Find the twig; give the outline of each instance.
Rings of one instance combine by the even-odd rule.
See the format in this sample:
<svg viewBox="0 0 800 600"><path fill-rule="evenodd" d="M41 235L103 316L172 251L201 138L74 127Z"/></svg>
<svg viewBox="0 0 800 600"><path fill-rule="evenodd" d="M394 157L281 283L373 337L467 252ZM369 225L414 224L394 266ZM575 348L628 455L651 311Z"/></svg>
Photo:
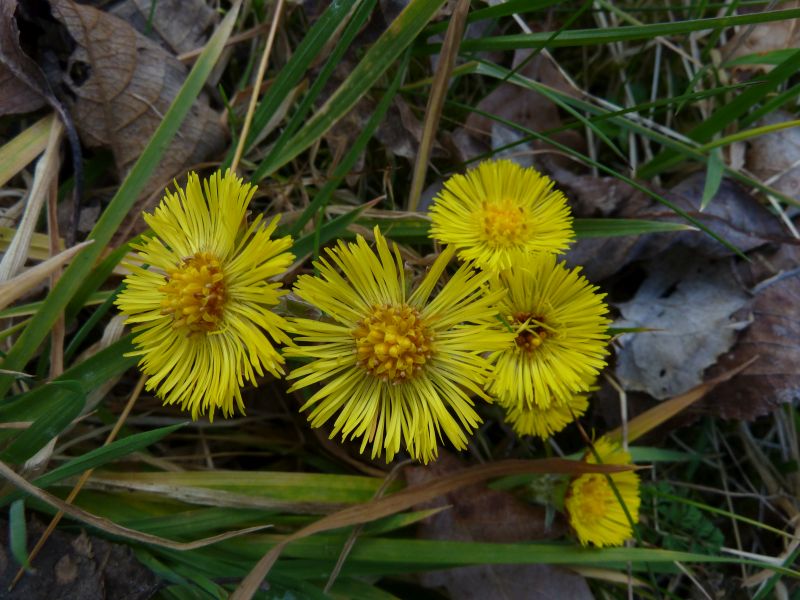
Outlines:
<svg viewBox="0 0 800 600"><path fill-rule="evenodd" d="M470 4L469 0L460 0L452 14L439 57L439 61L434 76L426 109L425 123L416 158L411 188L409 194L408 211L416 211L423 189L429 160L448 87L449 80L458 55L458 51L465 27Z"/></svg>
<svg viewBox="0 0 800 600"><path fill-rule="evenodd" d="M236 150L231 166L231 171L236 172L243 153L256 106L261 86L265 73L274 41L278 25L282 12L284 0L277 0L275 11L270 29L255 81L253 86L253 90Z"/></svg>

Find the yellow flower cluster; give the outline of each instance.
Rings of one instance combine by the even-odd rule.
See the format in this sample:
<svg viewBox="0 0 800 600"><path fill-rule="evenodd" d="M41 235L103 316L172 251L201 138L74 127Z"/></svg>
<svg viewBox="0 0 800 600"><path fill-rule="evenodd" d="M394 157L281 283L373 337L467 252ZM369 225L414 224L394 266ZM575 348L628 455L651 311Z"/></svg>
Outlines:
<svg viewBox="0 0 800 600"><path fill-rule="evenodd" d="M134 345L149 390L191 412L193 418L220 410L226 417L245 409L240 388L264 375L283 376L284 356L298 361L287 377L292 383L290 390L306 394L303 407L313 428L331 422L330 436L360 440L360 449L390 461L401 450L425 464L434 459L443 440L462 450L480 422L474 399L499 402L517 434L547 438L587 411L589 391L606 363L609 321L602 293L557 258L575 238L567 200L548 177L503 160L483 162L477 168L448 179L431 207L431 237L447 245L420 280L409 277L401 251L375 228L372 246L360 234L353 243L340 241L314 264L316 274L298 276L293 295L320 313L320 318L283 317L274 311L285 292L278 281L294 260L291 237L272 239L278 218L265 225L260 216L247 224L247 207L256 189L227 171L202 182L191 173L186 188L167 194L153 214L144 216L153 234L136 246L142 266L133 265L117 304L135 329ZM629 483L636 481L636 500L627 506L634 523L638 509L638 480L624 474L581 476L571 483L564 507L581 542L602 545L621 542L630 532L618 518L608 483L617 480L623 498L632 498ZM592 530L598 514L613 515L614 530L595 537ZM464 262L446 278L445 269L456 255ZM609 461L629 461L628 454L608 451Z"/></svg>

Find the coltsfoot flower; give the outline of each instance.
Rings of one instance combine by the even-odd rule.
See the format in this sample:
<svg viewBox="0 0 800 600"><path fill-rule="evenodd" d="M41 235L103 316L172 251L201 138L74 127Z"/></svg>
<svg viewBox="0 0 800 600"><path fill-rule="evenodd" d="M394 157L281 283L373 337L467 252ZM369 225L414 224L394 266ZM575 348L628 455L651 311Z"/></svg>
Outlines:
<svg viewBox="0 0 800 600"><path fill-rule="evenodd" d="M564 506L570 525L583 546L591 544L600 547L621 545L633 535L632 524L638 523L640 502L640 477L633 471L622 471L609 474L597 473L583 474L573 479L568 486L564 502ZM600 461L590 451L584 459L587 463L621 465L631 463L631 455L617 444L604 437L593 444ZM614 491L616 487L619 497Z"/></svg>
<svg viewBox="0 0 800 600"><path fill-rule="evenodd" d="M430 296L455 250L446 248L413 293L407 292L403 264L396 244L391 249L376 226L374 251L360 235L355 243L340 242L336 248L327 250L328 256L315 263L319 276L302 275L296 282L295 294L324 313L322 322L298 317L293 323L298 333L295 346L286 350L286 355L312 361L293 370L287 378L295 380L292 391L322 382L322 387L308 399L301 410L309 410L308 419L315 428L334 418L331 437L341 433L343 439L361 438L361 453L371 444L373 458L385 450L387 463L404 446L412 458L426 463L437 456L437 444L444 436L459 450L467 445L467 436L481 421L473 407L472 394L487 399L482 389L492 366L482 354L507 346L514 334L496 328L497 301L506 293L502 290L486 293L488 275L462 265L432 300Z"/></svg>
<svg viewBox="0 0 800 600"><path fill-rule="evenodd" d="M563 193L553 189L553 181L532 168L524 168L509 160L484 161L475 168L449 178L430 209L432 222L430 236L444 243L456 245L459 258L466 261L472 260L481 268L494 271L502 270L521 263L533 254L541 252L558 254L564 252L574 238L571 213Z"/></svg>
<svg viewBox="0 0 800 600"><path fill-rule="evenodd" d="M153 390L168 404L178 404L196 419L207 412L211 420L218 408L224 416L232 416L235 406L245 412L240 389L246 381L253 384L266 372L280 377L284 360L273 343L289 343L286 320L270 310L286 292L269 279L283 273L294 258L288 251L292 238L270 239L277 224L277 217L265 226L260 215L248 226L246 222L247 207L256 189L228 171L223 175L218 172L202 183L195 173L190 173L185 191L179 188L173 193L168 192L153 213L143 215L154 235L133 246L145 267L129 265L131 272L116 303L134 329L136 350L131 355L141 357L139 366L147 378L146 389Z"/></svg>
<svg viewBox="0 0 800 600"><path fill-rule="evenodd" d="M606 316L608 310L598 289L579 274L579 268L569 269L552 254L539 254L520 265L502 272L492 281L495 288L508 291L500 306L501 314L516 335L507 347L491 355L497 366L487 390L507 406L550 408L553 403L566 404L577 394L587 391L592 380L606 364L609 320Z"/></svg>
<svg viewBox="0 0 800 600"><path fill-rule="evenodd" d="M506 405L501 399L497 402L505 409L506 419L511 425L515 433L520 436L530 435L545 439L561 431L574 420L584 414L588 407L588 399L585 393L572 395L565 403L551 402L544 408L535 403L529 405L525 403L513 403Z"/></svg>

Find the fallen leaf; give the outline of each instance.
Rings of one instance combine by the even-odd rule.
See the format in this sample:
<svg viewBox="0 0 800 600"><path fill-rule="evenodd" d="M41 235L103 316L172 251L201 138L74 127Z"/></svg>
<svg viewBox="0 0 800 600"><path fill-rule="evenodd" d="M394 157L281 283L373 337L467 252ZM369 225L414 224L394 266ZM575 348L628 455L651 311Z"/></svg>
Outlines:
<svg viewBox="0 0 800 600"><path fill-rule="evenodd" d="M108 599L143 600L151 597L161 584L152 571L137 561L129 547L82 533L76 536L56 529L33 563L35 573L27 573L9 593L8 587L19 568L5 546L0 544L0 587L3 591L3 598L24 600L51 598L62 600L104 600ZM28 523L28 548L32 547L44 530L44 525L34 520ZM0 537L8 540L8 523L0 520Z"/></svg>
<svg viewBox="0 0 800 600"><path fill-rule="evenodd" d="M768 243L798 244L778 218L742 187L724 178L710 205L702 213L699 209L705 182L705 172L696 172L668 191L656 189L661 195L701 223L711 231L743 252L747 252ZM733 251L704 232L687 230L682 232L578 240L565 256L569 265L582 265L585 275L592 281L598 282L616 273L632 262L658 257L666 261L672 248L687 247L692 249L696 255L714 259L732 256ZM684 218L639 190L635 190L620 182L615 185L604 179L598 182L598 195L594 204L592 200L592 176L572 174L565 169L554 171L558 183L569 196L576 189L580 201L576 205L576 216L603 216L675 222L686 222ZM600 206L593 213L591 206ZM609 200L603 193L614 196Z"/></svg>
<svg viewBox="0 0 800 600"><path fill-rule="evenodd" d="M647 265L648 275L631 301L616 304L623 317L614 326L655 329L659 331L627 334L620 337L617 349L616 374L626 390L643 391L655 398L662 399L681 394L702 382L704 370L715 363L719 356L730 349L736 338L736 329L740 325L730 317L747 303L748 297L734 277L728 264L699 259L689 249L681 253L672 253L668 259L656 259Z"/></svg>
<svg viewBox="0 0 800 600"><path fill-rule="evenodd" d="M397 96L376 130L375 138L394 155L403 157L413 162L416 156L423 130L422 122L415 115L406 101L402 97ZM439 143L435 143L432 150L432 156L442 158L446 154Z"/></svg>
<svg viewBox="0 0 800 600"><path fill-rule="evenodd" d="M770 186L790 197L800 200L800 128L792 127L757 137L751 140L746 157L747 168L763 182L770 182ZM776 111L771 113L756 124L756 126L764 126L794 120L796 116L784 111Z"/></svg>
<svg viewBox="0 0 800 600"><path fill-rule="evenodd" d="M140 35L127 23L102 11L67 0L54 0L51 4L54 17L66 27L76 44L59 83L66 92L65 99L85 143L90 146L111 147L119 174L124 174L137 158L159 124L187 75L187 67L157 44ZM215 112L210 109L206 99L201 97L197 101L153 177L158 182L221 149L224 138L224 130Z"/></svg>
<svg viewBox="0 0 800 600"><path fill-rule="evenodd" d="M800 22L796 19L786 19L784 20L738 27L736 32L722 48L721 53L723 58L726 62L741 57L754 54L766 54L773 51L800 47ZM761 64L749 64L747 65L739 65L734 69L744 71L748 70L767 71L772 69L775 65ZM800 7L800 2L793 1L791 2L782 2L779 8L782 10Z"/></svg>
<svg viewBox="0 0 800 600"><path fill-rule="evenodd" d="M47 82L39 67L20 48L20 32L14 17L17 6L16 0L1 0L0 5L0 90L0 115L25 113L37 110L46 104Z"/></svg>
<svg viewBox="0 0 800 600"><path fill-rule="evenodd" d="M504 81L478 103L477 107L481 112L491 114L534 131L540 132L559 127L561 121L558 106L541 94ZM466 120L464 126L453 132L451 145L458 158L463 162L485 153L519 141L528 136L518 129L507 126L477 112L471 112ZM540 165L540 170L548 171L555 165L560 165L569 160L558 154L548 154L547 169L541 167L542 162L535 159L536 152L550 152L551 145L535 139L495 153L495 157L504 157L512 159L524 166ZM539 53L518 71L524 77L535 80L565 93L574 93L550 58ZM563 131L553 135L552 139L560 143L579 150L585 150L585 143L581 135L574 131ZM529 58L530 50L515 52L513 63L514 68Z"/></svg>
<svg viewBox="0 0 800 600"><path fill-rule="evenodd" d="M154 37L163 43L174 54L182 54L203 46L217 20L217 13L203 0L158 0L155 4L150 0L127 0L114 6L109 12L124 21L144 35Z"/></svg>
<svg viewBox="0 0 800 600"><path fill-rule="evenodd" d="M434 501L416 506L416 510L445 506L450 507L422 521L418 528L418 536L427 539L493 542L522 542L559 537L565 533L567 527L562 520L556 520L549 530L545 525L545 509L531 505L506 492L492 490L482 485L473 485L450 493ZM476 599L493 598L539 600L560 598L589 599L593 597L584 578L563 569L546 565L487 565L451 569L425 573L419 578L426 587L444 587L451 598ZM422 485L462 469L462 463L451 454L443 452L436 462L426 467L411 467L404 471L409 485Z"/></svg>
<svg viewBox="0 0 800 600"><path fill-rule="evenodd" d="M783 404L800 400L800 342L800 282L800 250L792 246L783 246L769 261L781 271L755 287L756 295L748 309L752 324L741 335L731 352L725 354L711 371L713 375L743 361L758 357L754 364L730 381L717 387L703 402L703 408L724 418L749 420L770 413Z"/></svg>

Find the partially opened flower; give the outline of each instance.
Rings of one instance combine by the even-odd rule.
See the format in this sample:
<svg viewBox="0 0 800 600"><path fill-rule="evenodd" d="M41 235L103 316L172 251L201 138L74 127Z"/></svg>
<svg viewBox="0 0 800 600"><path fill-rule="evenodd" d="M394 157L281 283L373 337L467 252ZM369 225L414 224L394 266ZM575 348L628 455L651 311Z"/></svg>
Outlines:
<svg viewBox="0 0 800 600"><path fill-rule="evenodd" d="M545 439L563 430L566 426L585 413L588 407L588 399L585 393L573 394L566 402L550 402L547 407L543 407L538 404L516 403L506 404L499 399L499 404L505 409L506 419L511 425L515 433L520 436L530 435Z"/></svg>
<svg viewBox="0 0 800 600"><path fill-rule="evenodd" d="M632 525L639 521L640 485L639 476L633 471L622 471L610 474L598 473L582 474L571 481L566 492L564 506L570 525L583 545L593 544L599 547L621 545L633 535ZM631 463L631 456L616 443L602 437L593 445L599 461L592 452L587 453L584 461L594 464L624 465Z"/></svg>
<svg viewBox="0 0 800 600"><path fill-rule="evenodd" d="M256 189L228 171L224 176L217 172L202 184L195 173L189 173L186 190L178 188L176 193L167 193L152 215L143 215L154 234L134 246L144 267L129 265L131 272L116 303L134 327L136 350L131 354L140 357L140 369L148 376L146 388L154 391L168 404L177 403L195 419L207 411L211 420L217 408L226 416L233 415L234 405L244 412L240 389L246 381L255 384L256 377L268 372L278 377L282 372L283 359L273 344L290 342L285 332L288 322L270 310L285 292L271 278L284 272L294 258L287 251L292 243L291 237L271 240L278 218L265 225L260 215L248 226L246 222L247 207Z"/></svg>
<svg viewBox="0 0 800 600"><path fill-rule="evenodd" d="M496 366L488 391L505 405L547 408L554 404L566 404L577 394L587 391L592 380L606 364L609 319L605 316L608 311L601 294L579 274L579 269L569 269L550 254L539 254L520 265L500 273L492 285L508 292L500 307L501 313L517 336L506 347L492 356Z"/></svg>
<svg viewBox="0 0 800 600"><path fill-rule="evenodd" d="M473 407L472 395L486 398L482 389L491 366L482 353L506 346L512 338L511 334L496 328L496 303L505 292L486 293L487 275L463 265L431 300L436 285L453 254L452 248L442 252L414 292L407 291L402 261L396 244L392 251L376 226L374 251L360 235L355 243L340 242L336 248L327 250L329 259L321 259L315 264L320 276L300 276L295 287L296 295L324 312L325 320L296 319L294 323L299 336L285 354L312 361L293 370L287 378L296 380L291 390L322 382L322 387L308 399L301 410L310 410L308 418L315 428L334 418L331 438L341 432L342 438L362 438L361 452L371 443L373 458L385 450L387 463L404 446L413 459L427 462L436 457L438 442L445 436L458 450L466 447L467 435L481 421Z"/></svg>
<svg viewBox="0 0 800 600"><path fill-rule="evenodd" d="M509 160L484 161L475 168L448 178L429 211L432 221L430 236L444 243L455 245L462 260L473 260L481 268L495 271L509 268L535 253L563 253L573 239L572 218L563 193L553 189L553 181L532 168L524 168Z"/></svg>

